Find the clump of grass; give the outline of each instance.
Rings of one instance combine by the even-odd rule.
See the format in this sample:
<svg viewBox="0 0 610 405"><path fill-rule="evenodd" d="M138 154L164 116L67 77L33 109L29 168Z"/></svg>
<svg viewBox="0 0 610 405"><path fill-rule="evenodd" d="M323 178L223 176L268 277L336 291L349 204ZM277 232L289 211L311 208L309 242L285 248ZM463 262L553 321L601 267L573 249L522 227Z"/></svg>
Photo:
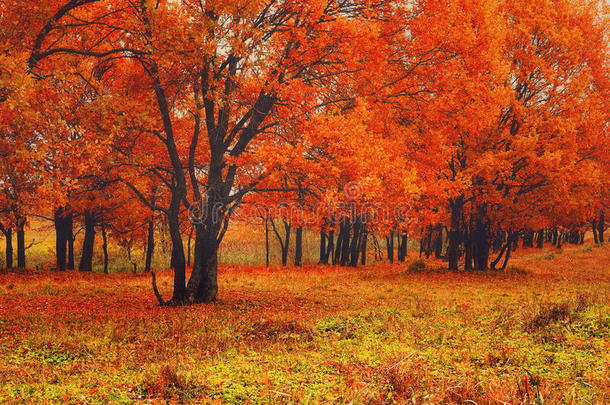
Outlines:
<svg viewBox="0 0 610 405"><path fill-rule="evenodd" d="M525 330L531 332L535 332L561 320L566 320L570 318L571 312L569 304L564 302L565 303L554 303L541 306L534 318L527 322L525 326Z"/></svg>
<svg viewBox="0 0 610 405"><path fill-rule="evenodd" d="M246 337L249 340L255 340L274 341L287 339L302 340L311 340L312 336L311 331L294 321L286 321L264 320L259 322L255 322L251 330Z"/></svg>
<svg viewBox="0 0 610 405"><path fill-rule="evenodd" d="M426 262L420 259L417 259L409 264L408 270L412 272L421 272L426 270L427 268Z"/></svg>
<svg viewBox="0 0 610 405"><path fill-rule="evenodd" d="M529 332L534 332L545 328L560 321L569 324L578 314L586 309L590 303L589 297L581 294L572 303L568 301L564 302L544 304L540 306L534 317L525 323L525 330Z"/></svg>

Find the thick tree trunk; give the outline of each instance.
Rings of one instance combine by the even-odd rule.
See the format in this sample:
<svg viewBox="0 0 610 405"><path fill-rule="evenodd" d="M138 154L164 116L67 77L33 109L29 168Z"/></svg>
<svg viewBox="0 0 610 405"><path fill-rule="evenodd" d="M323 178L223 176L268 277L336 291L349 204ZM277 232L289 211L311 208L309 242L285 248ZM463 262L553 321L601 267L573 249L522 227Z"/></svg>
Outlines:
<svg viewBox="0 0 610 405"><path fill-rule="evenodd" d="M477 270L488 270L489 253L490 249L486 226L481 218L477 218L474 231L472 240L473 246L473 256L475 268Z"/></svg>
<svg viewBox="0 0 610 405"><path fill-rule="evenodd" d="M67 251L68 249L67 268L69 270L74 270L75 268L74 242L75 236L74 238L73 225L73 214L71 211L67 214L66 225L66 235L68 239L67 242L68 242Z"/></svg>
<svg viewBox="0 0 610 405"><path fill-rule="evenodd" d="M105 225L103 222L101 225L102 237L103 245L102 243L103 253L103 270L104 274L108 274L108 252L107 237Z"/></svg>
<svg viewBox="0 0 610 405"><path fill-rule="evenodd" d="M470 227L464 230L464 246L465 254L464 271L471 271L473 268L473 253L472 232Z"/></svg>
<svg viewBox="0 0 610 405"><path fill-rule="evenodd" d="M17 266L20 268L26 268L25 242L25 238L24 221L19 226L17 233Z"/></svg>
<svg viewBox="0 0 610 405"><path fill-rule="evenodd" d="M335 246L334 235L334 229L331 229L328 233L327 237L328 241L327 242L327 250L325 255L325 259L324 263L328 265L329 259L330 257L331 259L334 255Z"/></svg>
<svg viewBox="0 0 610 405"><path fill-rule="evenodd" d="M360 250L360 254L361 260L360 258L361 265L366 265L367 242L367 240L368 232L365 231L362 235L361 242Z"/></svg>
<svg viewBox="0 0 610 405"><path fill-rule="evenodd" d="M341 259L341 255L346 232L344 219L339 220L339 232L336 241L336 245L334 251L332 255L332 264L339 264Z"/></svg>
<svg viewBox="0 0 610 405"><path fill-rule="evenodd" d="M66 227L65 214L62 206L55 210L54 217L54 222L56 241L56 269L62 271L66 269L66 262L67 250L68 236L66 231Z"/></svg>
<svg viewBox="0 0 610 405"><path fill-rule="evenodd" d="M193 268L190 278L186 287L186 297L188 301L192 303L201 302L215 302L218 289L217 278L217 269L219 241L218 240L219 224L212 219L208 219L205 223L196 224L195 231L195 240Z"/></svg>
<svg viewBox="0 0 610 405"><path fill-rule="evenodd" d="M360 220L356 218L353 223L352 229L353 233L350 248L350 256L349 265L353 267L357 266L360 253L360 249L361 235L363 226Z"/></svg>
<svg viewBox="0 0 610 405"><path fill-rule="evenodd" d="M65 233L67 238L67 270L75 270L74 249L74 244L73 221L73 215L72 211L68 211L66 215L65 229Z"/></svg>
<svg viewBox="0 0 610 405"><path fill-rule="evenodd" d="M532 230L526 230L523 237L523 247L528 247L533 248L534 246L534 231Z"/></svg>
<svg viewBox="0 0 610 405"><path fill-rule="evenodd" d="M319 260L318 264L326 264L328 263L328 259L326 256L327 247L326 246L326 234L324 230L320 230L320 243L319 256Z"/></svg>
<svg viewBox="0 0 610 405"><path fill-rule="evenodd" d="M95 219L94 214L90 211L86 211L84 214L85 233L83 241L82 252L80 261L79 266L79 271L92 271L92 263L94 246L95 230Z"/></svg>
<svg viewBox="0 0 610 405"><path fill-rule="evenodd" d="M184 301L186 290L186 263L183 243L179 220L179 213L180 203L179 196L176 192L172 197L168 214L168 222L171 241L172 245L171 258L171 263L174 273L174 282L171 302L176 304Z"/></svg>
<svg viewBox="0 0 610 405"><path fill-rule="evenodd" d="M147 240L146 253L145 262L145 266L144 271L148 273L151 269L153 255L155 246L154 241L154 221L150 220L148 223Z"/></svg>
<svg viewBox="0 0 610 405"><path fill-rule="evenodd" d="M295 255L294 262L295 266L302 266L303 246L303 230L302 226L300 226L296 228L295 237Z"/></svg>
<svg viewBox="0 0 610 405"><path fill-rule="evenodd" d="M591 222L593 235L594 237L594 243L597 244L599 243L596 220L592 220Z"/></svg>
<svg viewBox="0 0 610 405"><path fill-rule="evenodd" d="M349 262L351 250L350 248L351 244L350 244L352 229L352 225L348 218L344 218L344 234L341 245L340 264L342 266L346 266Z"/></svg>
<svg viewBox="0 0 610 405"><path fill-rule="evenodd" d="M57 270L74 269L73 228L73 213L64 207L59 207L54 214L54 222L56 241L56 266Z"/></svg>
<svg viewBox="0 0 610 405"><path fill-rule="evenodd" d="M12 229L8 228L8 229L3 230L3 232L5 236L5 247L6 267L9 269L13 267L13 254L12 233Z"/></svg>
<svg viewBox="0 0 610 405"><path fill-rule="evenodd" d="M544 236L545 231L544 229L540 229L538 232L537 239L537 246L535 246L539 249L541 249L543 248Z"/></svg>
<svg viewBox="0 0 610 405"><path fill-rule="evenodd" d="M394 263L394 231L391 231L389 235L387 236L386 237L386 241L387 259L390 263Z"/></svg>

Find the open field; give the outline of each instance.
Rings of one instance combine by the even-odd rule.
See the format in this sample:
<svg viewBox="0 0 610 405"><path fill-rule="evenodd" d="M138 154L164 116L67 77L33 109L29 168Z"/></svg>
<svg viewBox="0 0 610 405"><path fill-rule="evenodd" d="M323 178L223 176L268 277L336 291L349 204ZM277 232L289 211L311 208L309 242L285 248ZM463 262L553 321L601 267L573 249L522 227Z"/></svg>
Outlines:
<svg viewBox="0 0 610 405"><path fill-rule="evenodd" d="M311 266L299 268L221 266L219 300L217 304L159 308L151 291L149 275L27 271L0 274L0 402L128 403L132 402L309 403L406 403L609 403L610 397L610 247L587 244L558 251L519 250L506 273L467 274L436 271L440 263L401 265L373 265L354 269ZM171 273L160 273L161 293L169 294Z"/></svg>

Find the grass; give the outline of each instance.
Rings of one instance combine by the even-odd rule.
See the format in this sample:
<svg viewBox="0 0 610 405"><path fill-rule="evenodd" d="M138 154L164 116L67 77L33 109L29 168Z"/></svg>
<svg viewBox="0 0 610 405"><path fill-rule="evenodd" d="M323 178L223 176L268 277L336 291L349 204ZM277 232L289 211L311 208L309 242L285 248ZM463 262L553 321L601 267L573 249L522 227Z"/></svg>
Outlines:
<svg viewBox="0 0 610 405"><path fill-rule="evenodd" d="M564 247L562 254L549 258L532 249L517 253L508 272L469 274L431 270L440 267L434 261L416 262L412 253L408 264L380 264L351 269L310 265L300 268L221 265L219 303L175 308L157 307L147 275L33 271L0 273L0 402L163 403L197 402L240 403L394 403L609 403L610 395L610 247ZM170 293L171 272L159 273L160 288L166 296Z"/></svg>

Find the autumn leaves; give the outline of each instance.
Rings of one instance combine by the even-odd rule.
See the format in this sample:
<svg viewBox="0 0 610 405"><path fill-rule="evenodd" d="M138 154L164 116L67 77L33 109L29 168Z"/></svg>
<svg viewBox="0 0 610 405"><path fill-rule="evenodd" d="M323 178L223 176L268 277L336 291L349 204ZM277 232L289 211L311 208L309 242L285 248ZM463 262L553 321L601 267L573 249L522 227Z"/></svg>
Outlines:
<svg viewBox="0 0 610 405"><path fill-rule="evenodd" d="M346 263L356 264L358 255L366 256L366 235L408 234L423 238L422 230L440 226L446 231L448 265L487 268L494 250L508 258L515 235L528 229L584 227L608 206L608 73L605 17L593 3L561 1L360 1L161 1L45 0L25 11L18 1L3 3L2 18L12 22L1 32L4 52L16 69L1 71L2 154L20 157L2 170L2 212L18 210L20 219L42 210L32 202L47 194L57 205L41 209L48 215L66 204L101 224L110 224L111 235L127 244L144 239L149 223L167 223L173 246L172 264L176 274L172 302L215 300L218 248L233 214L256 202L291 204L303 212L313 212L326 244L332 230L344 236ZM183 236L194 229L194 268L187 283ZM194 205L210 215L193 224L188 221L188 209ZM366 207L381 205L401 214L382 217ZM314 209L324 205L342 207L333 213Z"/></svg>

